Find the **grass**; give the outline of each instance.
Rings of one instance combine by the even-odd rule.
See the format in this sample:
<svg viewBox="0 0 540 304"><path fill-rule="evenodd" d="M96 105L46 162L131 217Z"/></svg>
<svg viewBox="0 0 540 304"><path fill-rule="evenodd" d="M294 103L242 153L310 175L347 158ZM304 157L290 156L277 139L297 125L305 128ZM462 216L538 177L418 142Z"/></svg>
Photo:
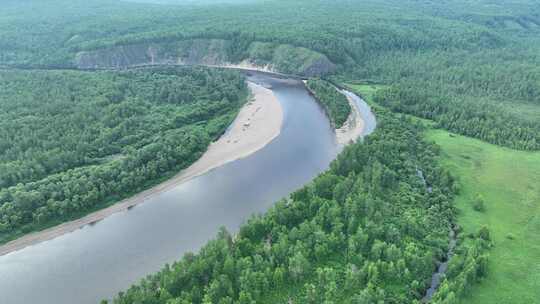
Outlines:
<svg viewBox="0 0 540 304"><path fill-rule="evenodd" d="M486 279L474 287L460 303L475 304L510 303L520 304L540 303L540 152L528 152L512 150L462 136L452 135L442 130L430 130L426 136L441 146L442 152L441 163L459 178L462 191L456 200L456 205L459 210L458 222L464 229L464 233L476 232L482 225L487 225L490 229L495 245L490 251L489 273ZM474 211L472 201L479 194L484 197L486 210L482 212Z"/></svg>
<svg viewBox="0 0 540 304"><path fill-rule="evenodd" d="M383 88L387 87L386 85L374 84L357 84L351 83L346 85L346 86L354 91L362 97L368 104L373 105L373 97L376 91Z"/></svg>
<svg viewBox="0 0 540 304"><path fill-rule="evenodd" d="M460 181L461 191L455 202L459 211L458 222L463 228L465 234L477 232L482 225L488 225L495 246L490 249L489 274L483 281L473 287L468 295L459 302L463 304L527 304L540 303L540 152L525 152L497 146L478 140L450 133L444 130L430 129L426 135L429 140L433 140L441 147L442 155L440 161ZM368 103L373 104L373 93L385 86L366 84L351 84L347 86L365 98ZM526 119L539 119L540 107L536 106L521 105L514 108L512 112ZM473 201L479 194L485 199L485 212L474 211Z"/></svg>

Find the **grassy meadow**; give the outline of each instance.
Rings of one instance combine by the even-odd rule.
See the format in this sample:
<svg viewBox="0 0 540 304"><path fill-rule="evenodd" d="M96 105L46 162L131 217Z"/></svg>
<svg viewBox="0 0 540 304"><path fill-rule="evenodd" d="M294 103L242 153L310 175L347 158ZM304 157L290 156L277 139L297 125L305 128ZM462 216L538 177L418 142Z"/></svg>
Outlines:
<svg viewBox="0 0 540 304"><path fill-rule="evenodd" d="M464 304L485 304L502 303L521 304L540 303L540 153L519 151L494 145L475 139L450 133L444 130L430 129L426 134L428 139L436 142L441 148L441 161L460 182L461 190L455 202L459 211L458 222L465 234L474 233L483 225L489 226L494 245L490 252L489 273L486 279L472 288L468 296L460 302ZM359 93L371 104L374 93L383 85L359 84L350 84L349 87ZM473 201L479 194L485 200L485 211L476 211L473 207ZM531 115L540 111L537 106L534 111Z"/></svg>
<svg viewBox="0 0 540 304"><path fill-rule="evenodd" d="M351 89L357 93L361 95L361 96L368 104L373 105L373 96L377 90L387 87L385 85L375 84L354 84L350 83L352 84L347 84L347 87Z"/></svg>
<svg viewBox="0 0 540 304"><path fill-rule="evenodd" d="M488 225L495 245L490 251L489 273L486 279L473 288L469 296L463 299L462 303L475 304L508 303L540 303L540 153L519 151L500 147L462 136L457 136L441 130L430 130L427 134L428 138L436 142L442 148L441 161L460 181L461 192L456 201L456 205L459 210L458 222L463 228L465 233L475 232L483 225ZM485 211L481 212L473 210L472 201L479 194L485 199Z"/></svg>

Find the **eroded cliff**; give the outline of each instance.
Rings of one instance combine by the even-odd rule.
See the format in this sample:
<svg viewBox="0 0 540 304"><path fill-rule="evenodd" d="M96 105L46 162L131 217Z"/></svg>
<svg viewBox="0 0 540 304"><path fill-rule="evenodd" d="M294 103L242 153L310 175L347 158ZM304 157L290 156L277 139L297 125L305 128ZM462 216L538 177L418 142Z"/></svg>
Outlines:
<svg viewBox="0 0 540 304"><path fill-rule="evenodd" d="M216 39L193 39L164 43L144 43L125 45L77 53L75 57L75 65L81 69L124 68L147 65L165 64L176 65L221 65L225 66L238 65L250 67L255 67L270 71L307 76L320 76L333 72L336 67L325 55L305 48L288 45L257 42L251 43L247 49L241 51L240 55L231 53L231 41ZM233 61L233 57L238 59Z"/></svg>

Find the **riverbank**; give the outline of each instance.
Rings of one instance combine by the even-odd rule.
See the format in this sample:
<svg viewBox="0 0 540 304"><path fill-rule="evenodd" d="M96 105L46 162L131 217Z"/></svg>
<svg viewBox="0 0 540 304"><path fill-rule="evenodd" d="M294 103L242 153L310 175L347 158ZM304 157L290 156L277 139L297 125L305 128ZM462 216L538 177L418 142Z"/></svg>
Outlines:
<svg viewBox="0 0 540 304"><path fill-rule="evenodd" d="M345 96L351 109L351 111L344 124L339 128L335 129L336 139L338 145L343 146L356 142L356 140L362 136L364 129L365 123L360 112L360 110L356 102L354 94L345 90L340 89L336 87L337 91ZM308 92L312 95L315 100L319 100L316 95L308 86L306 80L302 80ZM333 123L331 124L335 127Z"/></svg>
<svg viewBox="0 0 540 304"><path fill-rule="evenodd" d="M274 68L269 64L262 66L264 65L256 65L250 62L250 61L245 60L243 61L235 64L231 63L227 63L220 65L204 65L209 67L226 68L241 70L248 71L256 71L260 72L276 74L277 75L281 75L281 74L274 70Z"/></svg>
<svg viewBox="0 0 540 304"><path fill-rule="evenodd" d="M351 108L351 112L347 120L342 127L336 130L336 136L338 144L343 146L355 141L362 135L364 128L364 122L355 100L352 95L346 93L348 92L340 91L346 96L348 101Z"/></svg>
<svg viewBox="0 0 540 304"><path fill-rule="evenodd" d="M230 69L249 73L250 72L256 72L270 75L274 77L286 79L290 79L303 80L307 79L306 77L298 75L282 73L275 70L273 66L269 64L267 65L257 65L246 60L242 61L242 62L234 64L230 63L226 63L218 65L201 64L197 66L200 66L212 68Z"/></svg>
<svg viewBox="0 0 540 304"><path fill-rule="evenodd" d="M238 159L248 156L264 147L280 134L283 117L282 107L272 91L256 84L248 82L252 97L240 111L235 120L225 134L217 141L211 144L203 156L197 161L174 177L156 186L106 208L90 214L82 218L41 231L29 234L0 246L0 256L49 240L81 228L86 225L95 223L115 213L127 210L132 207L144 202L153 196L166 191L220 166Z"/></svg>

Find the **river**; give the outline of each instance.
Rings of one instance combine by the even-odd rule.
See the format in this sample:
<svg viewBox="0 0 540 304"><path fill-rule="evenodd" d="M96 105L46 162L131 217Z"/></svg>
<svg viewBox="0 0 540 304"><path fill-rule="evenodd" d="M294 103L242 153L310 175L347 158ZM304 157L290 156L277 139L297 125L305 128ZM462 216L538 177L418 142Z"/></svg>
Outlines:
<svg viewBox="0 0 540 304"><path fill-rule="evenodd" d="M101 221L56 238L0 257L0 303L19 304L37 303L66 304L96 304L102 299L109 299L146 275L158 271L164 264L173 262L189 251L195 251L216 235L219 227L224 226L234 233L250 215L264 212L276 201L307 183L327 168L341 148L336 143L335 135L323 110L307 92L301 81L277 79L265 74L249 72L249 80L270 87L283 107L284 119L280 135L262 149L248 157L234 161L151 198L146 202L125 212L117 213ZM364 135L371 133L375 127L375 120L369 108L360 98L356 98L357 105L365 122Z"/></svg>

